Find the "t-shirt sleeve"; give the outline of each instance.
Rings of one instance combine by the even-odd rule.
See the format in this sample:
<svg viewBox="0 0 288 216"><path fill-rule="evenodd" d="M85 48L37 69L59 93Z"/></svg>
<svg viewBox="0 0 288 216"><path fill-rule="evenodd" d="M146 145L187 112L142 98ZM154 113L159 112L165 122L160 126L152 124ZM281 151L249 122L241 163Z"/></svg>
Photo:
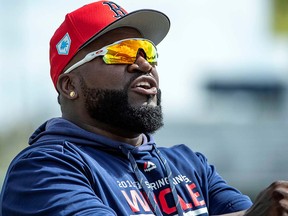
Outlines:
<svg viewBox="0 0 288 216"><path fill-rule="evenodd" d="M59 147L59 149L42 149L34 150L19 157L13 162L8 170L7 176L4 184L6 188L2 188L1 201L2 215L23 215L45 216L54 215L78 215L115 216L116 214L112 209L103 204L101 200L96 195L91 187L88 178L88 174L84 164L71 155L65 154L64 150Z"/></svg>
<svg viewBox="0 0 288 216"><path fill-rule="evenodd" d="M217 172L214 166L209 164L205 156L200 153L195 153L199 158L204 166L206 170L207 175L209 199L209 213L212 215L226 214L229 213L245 210L251 207L252 203L249 197L245 195L243 195L240 191L233 187L227 184L227 183Z"/></svg>

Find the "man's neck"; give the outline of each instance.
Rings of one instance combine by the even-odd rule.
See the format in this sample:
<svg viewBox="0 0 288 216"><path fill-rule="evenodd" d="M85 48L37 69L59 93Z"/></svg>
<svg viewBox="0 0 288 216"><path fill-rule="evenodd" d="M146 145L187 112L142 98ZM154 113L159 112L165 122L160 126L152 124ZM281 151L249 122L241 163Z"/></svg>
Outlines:
<svg viewBox="0 0 288 216"><path fill-rule="evenodd" d="M126 131L121 129L110 126L103 123L97 122L94 121L93 124L91 124L81 121L76 121L72 119L66 118L68 120L72 122L82 128L93 133L95 133L109 138L110 139L117 141L122 142L129 144L133 146L140 146L143 142L143 135L142 133L138 133Z"/></svg>

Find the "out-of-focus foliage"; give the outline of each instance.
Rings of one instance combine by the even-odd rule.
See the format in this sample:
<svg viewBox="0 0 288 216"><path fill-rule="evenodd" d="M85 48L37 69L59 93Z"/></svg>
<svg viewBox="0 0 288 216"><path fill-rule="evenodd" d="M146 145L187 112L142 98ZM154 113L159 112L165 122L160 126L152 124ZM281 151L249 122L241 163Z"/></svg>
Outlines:
<svg viewBox="0 0 288 216"><path fill-rule="evenodd" d="M19 123L18 127L12 128L11 129L6 131L2 131L0 134L0 188L1 188L7 169L12 159L24 148L28 146L28 139L30 135L33 130L31 125L27 125Z"/></svg>
<svg viewBox="0 0 288 216"><path fill-rule="evenodd" d="M274 29L277 34L284 34L288 35L288 1L286 0L274 0L273 3L274 8L273 21L273 25Z"/></svg>

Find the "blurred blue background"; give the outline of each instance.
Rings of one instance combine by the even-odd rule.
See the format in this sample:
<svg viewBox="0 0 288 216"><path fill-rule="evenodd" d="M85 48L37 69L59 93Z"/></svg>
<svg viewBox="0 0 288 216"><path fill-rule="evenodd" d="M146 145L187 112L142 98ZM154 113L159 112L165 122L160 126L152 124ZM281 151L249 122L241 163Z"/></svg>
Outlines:
<svg viewBox="0 0 288 216"><path fill-rule="evenodd" d="M151 8L163 11L170 17L172 25L169 34L158 46L160 56L158 70L160 77L160 86L162 90L165 126L155 135L158 145L169 146L180 143L188 144L193 150L203 152L208 158L210 163L215 165L219 173L232 185L254 198L257 193L273 181L279 179L288 179L287 155L288 151L288 97L287 93L288 81L288 0L243 0L239 1L223 0L193 0L171 1L164 0L120 1L116 2L129 11L145 8ZM9 163L19 151L27 146L28 136L43 122L49 118L62 115L56 100L57 95L49 75L49 40L67 13L91 1L43 0L39 1L29 0L22 1L10 0L0 0L1 27L0 44L0 97L1 101L0 112L0 189Z"/></svg>

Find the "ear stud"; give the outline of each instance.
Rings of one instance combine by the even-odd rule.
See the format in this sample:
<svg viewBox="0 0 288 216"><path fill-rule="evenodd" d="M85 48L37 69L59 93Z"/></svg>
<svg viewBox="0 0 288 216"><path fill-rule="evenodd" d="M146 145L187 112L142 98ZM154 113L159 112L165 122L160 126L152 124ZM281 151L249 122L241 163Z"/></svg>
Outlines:
<svg viewBox="0 0 288 216"><path fill-rule="evenodd" d="M75 97L76 93L73 91L71 91L70 94L69 94L71 98Z"/></svg>

